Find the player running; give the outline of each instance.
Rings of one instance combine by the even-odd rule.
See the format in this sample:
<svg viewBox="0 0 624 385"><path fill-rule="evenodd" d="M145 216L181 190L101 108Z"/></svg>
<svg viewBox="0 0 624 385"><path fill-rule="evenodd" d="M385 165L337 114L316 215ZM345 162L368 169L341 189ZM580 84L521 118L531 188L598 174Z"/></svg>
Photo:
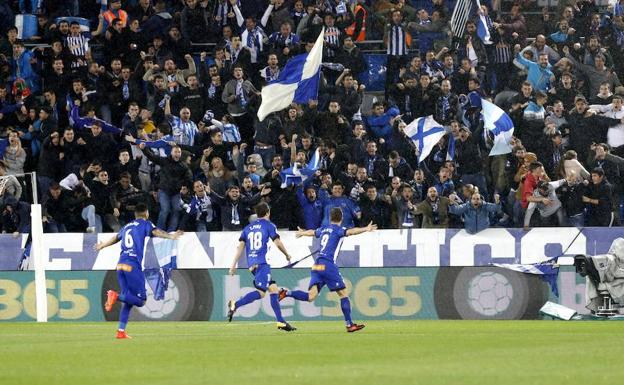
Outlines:
<svg viewBox="0 0 624 385"><path fill-rule="evenodd" d="M295 237L308 236L314 236L320 239L321 246L316 258L315 263L312 267L308 293L300 290L290 291L282 288L279 293L279 301L289 296L300 301L313 302L323 286L327 285L330 291L336 292L340 298L341 308L345 319L347 332L354 332L363 329L366 325L353 323L351 319L351 308L344 281L335 262L344 236L355 235L376 230L377 226L371 222L365 227L347 229L341 226L343 216L341 208L335 207L330 210L330 224L314 230L304 230L300 228Z"/></svg>
<svg viewBox="0 0 624 385"><path fill-rule="evenodd" d="M271 280L271 267L266 261L267 246L270 238L289 262L291 258L276 231L276 227L270 220L270 209L266 203L259 203L255 208L255 212L258 218L255 222L251 223L244 228L239 239L239 244L229 274L234 275L243 250L245 249L247 257L247 264L254 277L254 285L257 290L250 292L237 301L232 300L228 301L228 321L231 322L235 311L242 306L263 298L268 290L270 294L271 305L276 316L278 329L286 331L293 331L297 329L287 323L282 316L278 295L278 288L275 282Z"/></svg>
<svg viewBox="0 0 624 385"><path fill-rule="evenodd" d="M120 257L117 267L117 276L121 289L120 294L113 290L108 290L105 311L110 312L114 304L118 301L124 302L120 314L118 331L116 338L121 339L131 338L125 331L132 306L143 307L146 300L145 277L142 270L142 260L144 256L145 237L156 237L177 240L183 232L179 231L170 234L155 227L149 219L149 213L146 204L140 203L135 206L135 220L125 225L118 234L105 242L100 242L94 247L97 251L122 241Z"/></svg>

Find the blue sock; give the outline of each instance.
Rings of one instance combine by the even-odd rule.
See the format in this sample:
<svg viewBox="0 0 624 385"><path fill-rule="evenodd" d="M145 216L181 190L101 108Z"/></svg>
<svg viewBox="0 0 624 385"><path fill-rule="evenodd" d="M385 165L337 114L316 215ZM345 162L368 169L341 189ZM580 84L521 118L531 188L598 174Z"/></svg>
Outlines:
<svg viewBox="0 0 624 385"><path fill-rule="evenodd" d="M340 303L341 301L341 307L346 323L347 327L352 325L351 314L351 310L350 301L348 297L343 297L345 298L341 298Z"/></svg>
<svg viewBox="0 0 624 385"><path fill-rule="evenodd" d="M119 325L118 329L121 330L125 330L128 320L132 306L131 304L125 303L124 303L120 312Z"/></svg>
<svg viewBox="0 0 624 385"><path fill-rule="evenodd" d="M261 293L256 290L255 290L251 292L242 297L237 301L236 301L235 305L237 309L245 305L255 301L261 299Z"/></svg>
<svg viewBox="0 0 624 385"><path fill-rule="evenodd" d="M286 322L283 318L281 312L281 308L280 308L278 295L277 293L273 293L271 294L270 295L270 299L271 305L275 314L277 321L282 323L286 323Z"/></svg>
<svg viewBox="0 0 624 385"><path fill-rule="evenodd" d="M140 298L130 293L125 292L127 293L120 294L118 298L118 300L124 303L135 306L141 307L144 305L144 301Z"/></svg>
<svg viewBox="0 0 624 385"><path fill-rule="evenodd" d="M302 301L309 301L309 297L308 292L305 292L300 290L297 290L293 291L288 291L287 294L288 297L291 297L297 300Z"/></svg>

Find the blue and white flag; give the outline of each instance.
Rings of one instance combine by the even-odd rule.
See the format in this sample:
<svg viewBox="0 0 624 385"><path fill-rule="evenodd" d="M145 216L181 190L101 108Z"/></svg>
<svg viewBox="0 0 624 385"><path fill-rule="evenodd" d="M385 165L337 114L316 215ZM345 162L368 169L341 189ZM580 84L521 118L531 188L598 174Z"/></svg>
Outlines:
<svg viewBox="0 0 624 385"><path fill-rule="evenodd" d="M449 142L447 148L447 153L446 160L449 161L453 161L455 156L455 139L451 132L450 134L449 132Z"/></svg>
<svg viewBox="0 0 624 385"><path fill-rule="evenodd" d="M478 11L478 17L476 21L477 33L478 37L486 44L492 44L491 37L489 30L492 25L491 19L487 16L483 15L480 11L481 5L479 0L476 0L477 7Z"/></svg>
<svg viewBox="0 0 624 385"><path fill-rule="evenodd" d="M501 108L490 102L482 98L482 115L484 123L484 128L492 132L494 139L494 143L489 155L492 156L510 153L512 150L510 143L513 137L514 127L511 119Z"/></svg>
<svg viewBox="0 0 624 385"><path fill-rule="evenodd" d="M260 121L264 120L266 116L273 112L280 111L286 108L292 103L307 104L309 100L316 100L318 93L323 46L324 28L323 28L310 52L298 55L289 60L280 72L278 79L263 87L261 92L262 96L262 101L257 114Z"/></svg>
<svg viewBox="0 0 624 385"><path fill-rule="evenodd" d="M298 185L302 183L316 172L320 164L320 151L317 147L308 164L301 168L296 164L292 167L290 167L281 171L280 174L282 181L281 187L284 188L294 185Z"/></svg>
<svg viewBox="0 0 624 385"><path fill-rule="evenodd" d="M558 257L555 257L542 262L531 264L500 264L494 263L491 265L503 268L523 273L538 275L543 280L549 284L553 294L558 297L558 289L557 282L559 270L559 266L557 263Z"/></svg>
<svg viewBox="0 0 624 385"><path fill-rule="evenodd" d="M30 14L19 14L15 16L15 26L18 30L17 39L29 39L37 34L38 29L37 16Z"/></svg>
<svg viewBox="0 0 624 385"><path fill-rule="evenodd" d="M167 289L172 270L177 268L177 241L173 240L157 238L152 239L157 265L152 259L148 262L146 257L144 260L144 273L146 281L153 293L155 300L162 300Z"/></svg>
<svg viewBox="0 0 624 385"><path fill-rule="evenodd" d="M410 123L404 130L405 134L412 140L417 147L419 152L419 163L426 159L433 148L446 133L445 129L442 125L435 121L431 115L430 116L418 118Z"/></svg>

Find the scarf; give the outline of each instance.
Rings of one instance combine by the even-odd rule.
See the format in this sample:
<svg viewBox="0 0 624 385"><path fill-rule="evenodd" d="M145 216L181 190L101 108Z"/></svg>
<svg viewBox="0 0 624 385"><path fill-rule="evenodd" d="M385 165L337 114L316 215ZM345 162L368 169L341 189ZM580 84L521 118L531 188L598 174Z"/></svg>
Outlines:
<svg viewBox="0 0 624 385"><path fill-rule="evenodd" d="M247 103L243 86L244 79L241 79L237 81L236 88L236 96L239 101L241 107L244 108L246 107Z"/></svg>

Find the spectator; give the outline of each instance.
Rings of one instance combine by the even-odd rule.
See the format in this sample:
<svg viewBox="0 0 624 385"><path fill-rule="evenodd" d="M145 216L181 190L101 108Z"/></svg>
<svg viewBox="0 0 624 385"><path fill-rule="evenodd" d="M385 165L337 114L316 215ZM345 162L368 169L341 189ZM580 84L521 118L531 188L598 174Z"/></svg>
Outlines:
<svg viewBox="0 0 624 385"><path fill-rule="evenodd" d="M160 178L158 188L158 200L160 205L160 209L157 226L168 231L176 231L178 227L179 216L182 209L180 202L180 188L184 185L189 186L192 181L192 176L188 167L182 160L182 152L179 146L172 147L170 156L166 158L162 158L145 149L145 143L138 145L148 159L161 167L159 172Z"/></svg>
<svg viewBox="0 0 624 385"><path fill-rule="evenodd" d="M50 186L59 180L64 167L64 154L63 149L60 143L60 136L58 132L54 132L48 136L43 142L37 175L37 181L40 194L43 196L43 193L47 192Z"/></svg>
<svg viewBox="0 0 624 385"><path fill-rule="evenodd" d="M435 187L429 187L426 198L416 206L415 214L419 214L422 215L422 228L447 228L449 223L449 218L448 216L450 200L446 197L440 197Z"/></svg>
<svg viewBox="0 0 624 385"><path fill-rule="evenodd" d="M109 185L109 176L107 170L101 169L93 180L87 180L86 184L90 191L95 206L96 228L96 232L100 234L104 230L109 231L118 232L120 228L118 218L120 214L118 208L113 206L112 193L111 188Z"/></svg>
<svg viewBox="0 0 624 385"><path fill-rule="evenodd" d="M362 212L361 223L369 223L371 222L376 225L381 229L387 229L391 228L391 210L389 205L379 197L375 184L371 183L364 186L364 192L360 198L359 203Z"/></svg>
<svg viewBox="0 0 624 385"><path fill-rule="evenodd" d="M272 189L266 187L260 192L250 198L243 196L241 197L239 186L230 186L226 192L226 196L221 196L216 193L206 186L210 199L220 207L221 219L221 224L223 231L239 231L247 225L248 219L251 214L251 209L255 204L259 203L262 197L268 195Z"/></svg>
<svg viewBox="0 0 624 385"><path fill-rule="evenodd" d="M387 52L386 52L388 60L386 76L386 98L388 95L387 93L391 86L399 75L400 69L405 66L408 56L408 46L407 42L408 36L408 32L403 20L403 16L400 10L392 10L391 22L386 25L384 32L384 42L387 47Z"/></svg>
<svg viewBox="0 0 624 385"><path fill-rule="evenodd" d="M395 210L397 224L400 229L409 228L419 228L421 224L421 217L417 211L416 204L418 203L414 196L414 193L410 186L406 184L400 185L400 187L396 190L399 194L392 192L392 200Z"/></svg>
<svg viewBox="0 0 624 385"><path fill-rule="evenodd" d="M173 140L176 144L180 145L193 146L198 130L197 125L191 119L191 112L188 107L184 107L180 110L179 117L177 117L171 114L171 99L166 96L164 109L165 117L171 126Z"/></svg>
<svg viewBox="0 0 624 385"><path fill-rule="evenodd" d="M253 119L248 112L249 110L249 104L253 102L253 99L260 95L260 92L256 89L251 81L245 79L243 67L239 65L235 65L233 69L233 79L227 82L223 90L222 97L222 101L227 104L227 111L235 120L241 131L242 140L249 144L253 135L251 131L251 122Z"/></svg>
<svg viewBox="0 0 624 385"><path fill-rule="evenodd" d="M615 218L612 202L612 186L604 177L604 171L600 168L594 168L591 173L591 182L587 188L582 198L582 201L590 205L589 224L591 226L606 227L613 227Z"/></svg>
<svg viewBox="0 0 624 385"><path fill-rule="evenodd" d="M206 42L209 37L209 24L211 17L210 13L207 8L208 3L195 0L186 0L186 5L182 11L180 17L180 23L182 35L183 37L196 43Z"/></svg>
<svg viewBox="0 0 624 385"><path fill-rule="evenodd" d="M40 84L39 75L32 66L32 62L34 61L33 55L31 51L25 49L23 42L18 40L14 42L12 47L13 49L10 62L11 66L11 74L9 80L15 83L24 82L24 86L28 88L28 93L37 93L40 89Z"/></svg>
<svg viewBox="0 0 624 385"><path fill-rule="evenodd" d="M560 198L561 203L566 216L568 226L580 227L584 227L585 223L585 209L583 199L582 199L585 193L585 185L574 171L570 171L566 177L565 182L556 190L557 194Z"/></svg>
<svg viewBox="0 0 624 385"><path fill-rule="evenodd" d="M107 27L113 24L113 20L118 19L121 21L122 27L126 27L128 20L128 15L121 7L121 0L110 0L109 9L101 13L107 25ZM105 5L102 6L105 8Z"/></svg>
<svg viewBox="0 0 624 385"><path fill-rule="evenodd" d="M548 61L548 54L544 53L539 54L538 59L538 63L524 58L519 50L519 45L517 45L515 49L517 53L516 58L517 61L528 70L527 80L530 82L534 89L545 92L550 89L555 81L555 77L551 70L549 69L550 65Z"/></svg>
<svg viewBox="0 0 624 385"><path fill-rule="evenodd" d="M533 192L533 196L528 198L529 204L525 214L524 223L524 228L528 229L530 225L533 214L536 208L540 214L540 219L539 224L543 227L549 227L564 226L564 216L562 208L562 204L556 194L556 189L560 187L567 180L563 179L553 182L539 181L536 188Z"/></svg>
<svg viewBox="0 0 624 385"><path fill-rule="evenodd" d="M193 190L194 194L189 204L184 205L185 214L182 223L181 227L187 229L198 232L211 231L217 231L219 228L215 208L209 195L210 187L205 185L197 179L193 184ZM191 223L187 225L188 222L192 222Z"/></svg>
<svg viewBox="0 0 624 385"><path fill-rule="evenodd" d="M144 192L141 191L131 184L131 175L127 172L122 172L119 176L118 181L113 185L111 190L113 206L118 209L119 213L118 219L121 225L124 225L134 220L134 212L135 208L138 203L145 203L147 199Z"/></svg>
<svg viewBox="0 0 624 385"><path fill-rule="evenodd" d="M484 201L482 195L475 191L470 198L470 201L462 204L458 204L457 198L456 194L451 197L451 205L448 209L451 214L458 215L462 217L464 224L464 228L468 234L475 234L490 227L490 215L499 212L501 208L500 202L500 198L498 194L494 194L494 199L495 203L491 203Z"/></svg>
<svg viewBox="0 0 624 385"><path fill-rule="evenodd" d="M26 151L22 147L17 131L10 131L8 138L8 145L5 150L3 160L5 173L9 175L16 175L24 173L24 167L26 160Z"/></svg>
<svg viewBox="0 0 624 385"><path fill-rule="evenodd" d="M15 236L19 235L21 233L26 233L30 232L30 206L24 202L18 201L15 197L9 196L4 201L4 205L2 213L0 226L3 234L9 233Z"/></svg>
<svg viewBox="0 0 624 385"><path fill-rule="evenodd" d="M323 217L323 202L328 198L325 196L319 199L318 195L319 193L326 195L327 193L326 189L321 189L318 194L313 185L308 185L305 189L301 186L298 186L296 191L298 200L302 210L302 216L304 220L303 229L315 229L320 227Z"/></svg>
<svg viewBox="0 0 624 385"><path fill-rule="evenodd" d="M361 218L361 210L354 202L344 195L343 197L344 187L341 182L334 182L331 186L331 195L324 198L324 214L322 224L326 226L329 222L329 214L332 208L337 207L341 208L343 212L343 219L341 226L349 228L355 227L355 222Z"/></svg>

